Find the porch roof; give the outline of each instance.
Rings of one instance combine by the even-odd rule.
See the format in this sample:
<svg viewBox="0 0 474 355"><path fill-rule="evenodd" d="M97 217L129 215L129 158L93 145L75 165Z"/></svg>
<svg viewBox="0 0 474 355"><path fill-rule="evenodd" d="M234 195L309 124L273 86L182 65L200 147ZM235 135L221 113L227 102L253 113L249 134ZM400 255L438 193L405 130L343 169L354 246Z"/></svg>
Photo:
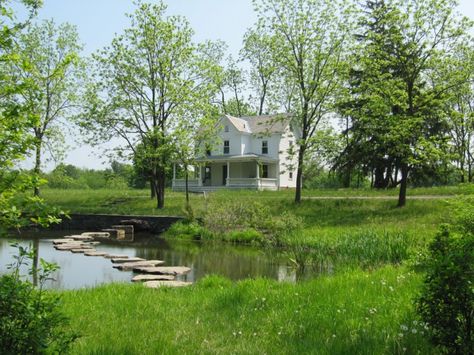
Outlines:
<svg viewBox="0 0 474 355"><path fill-rule="evenodd" d="M263 155L255 154L245 154L243 155L221 155L201 157L196 159L197 162L228 162L226 161L233 162L245 162L254 161L272 163L277 163L278 159L271 158L267 156Z"/></svg>

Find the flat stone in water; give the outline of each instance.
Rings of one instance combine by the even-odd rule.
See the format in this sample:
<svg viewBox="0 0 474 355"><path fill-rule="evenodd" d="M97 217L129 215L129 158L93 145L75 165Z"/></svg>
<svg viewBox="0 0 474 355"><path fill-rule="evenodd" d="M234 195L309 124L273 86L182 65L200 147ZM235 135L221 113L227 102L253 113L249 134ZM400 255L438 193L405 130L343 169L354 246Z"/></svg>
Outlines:
<svg viewBox="0 0 474 355"><path fill-rule="evenodd" d="M164 264L164 261L158 260L143 260L145 261L131 262L122 263L115 265L113 265L113 268L116 268L123 271L129 271L133 270L133 268L137 267L156 266Z"/></svg>
<svg viewBox="0 0 474 355"><path fill-rule="evenodd" d="M146 287L151 288L170 287L181 287L193 285L192 284L191 282L175 281L147 281L143 283Z"/></svg>
<svg viewBox="0 0 474 355"><path fill-rule="evenodd" d="M129 256L122 254L108 254L104 256L104 258L109 259L117 259L115 258L124 259L128 259L129 257Z"/></svg>
<svg viewBox="0 0 474 355"><path fill-rule="evenodd" d="M137 267L132 270L135 272L140 272L152 274L159 274L176 275L180 275L188 273L192 270L191 269L187 267L181 266L174 267L170 266L168 267Z"/></svg>
<svg viewBox="0 0 474 355"><path fill-rule="evenodd" d="M94 249L93 246L85 244L77 243L79 244L67 244L57 245L56 244L55 249L61 251L66 251L74 249Z"/></svg>
<svg viewBox="0 0 474 355"><path fill-rule="evenodd" d="M134 276L131 281L133 282L152 281L165 280L170 281L175 279L175 276L171 275L160 275L146 274L142 274L140 275Z"/></svg>
<svg viewBox="0 0 474 355"><path fill-rule="evenodd" d="M64 238L62 239L56 239L52 240L52 243L55 245L69 243L74 242L74 240L70 238Z"/></svg>
<svg viewBox="0 0 474 355"><path fill-rule="evenodd" d="M72 235L67 237L76 241L92 241L93 239L93 237L92 236L82 235Z"/></svg>
<svg viewBox="0 0 474 355"><path fill-rule="evenodd" d="M145 259L137 257L127 257L125 258L119 257L115 258L112 258L112 263L127 263L134 262L145 261Z"/></svg>
<svg viewBox="0 0 474 355"><path fill-rule="evenodd" d="M95 249L88 249L80 248L78 249L71 249L70 251L73 253L85 253L87 251L95 251Z"/></svg>
<svg viewBox="0 0 474 355"><path fill-rule="evenodd" d="M109 255L105 252L104 252L88 250L89 251L84 252L84 255L89 256L104 256Z"/></svg>

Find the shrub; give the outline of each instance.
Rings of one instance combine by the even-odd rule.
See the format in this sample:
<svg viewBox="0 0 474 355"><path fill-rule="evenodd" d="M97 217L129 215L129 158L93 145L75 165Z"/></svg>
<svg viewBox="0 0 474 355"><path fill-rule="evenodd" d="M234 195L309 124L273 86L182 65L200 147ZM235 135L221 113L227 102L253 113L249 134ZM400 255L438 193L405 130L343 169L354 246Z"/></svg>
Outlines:
<svg viewBox="0 0 474 355"><path fill-rule="evenodd" d="M181 239L197 240L202 239L204 232L203 228L197 222L193 222L189 223L180 221L175 223L166 231L165 236L170 237Z"/></svg>
<svg viewBox="0 0 474 355"><path fill-rule="evenodd" d="M22 280L19 273L20 267L28 259L33 259L33 252L25 248L19 247L19 255L15 257L16 263L9 268L13 270L11 274L0 276L0 348L3 354L32 354L55 353L65 353L77 337L74 333L67 331L68 320L59 310L60 299L58 295L43 290L43 285L51 273L57 270L57 266L40 259L41 267L39 271L39 287L35 288L31 282Z"/></svg>
<svg viewBox="0 0 474 355"><path fill-rule="evenodd" d="M474 235L465 231L461 233L454 233L450 231L448 226L444 225L430 246L430 258L427 263L428 268L421 295L417 302L417 309L423 320L429 324L431 339L433 343L450 353L457 354L474 354L474 339L473 335L474 327Z"/></svg>
<svg viewBox="0 0 474 355"><path fill-rule="evenodd" d="M225 235L225 239L235 242L240 243L262 243L264 239L264 237L262 233L254 229L250 228L247 229L232 231L228 233Z"/></svg>

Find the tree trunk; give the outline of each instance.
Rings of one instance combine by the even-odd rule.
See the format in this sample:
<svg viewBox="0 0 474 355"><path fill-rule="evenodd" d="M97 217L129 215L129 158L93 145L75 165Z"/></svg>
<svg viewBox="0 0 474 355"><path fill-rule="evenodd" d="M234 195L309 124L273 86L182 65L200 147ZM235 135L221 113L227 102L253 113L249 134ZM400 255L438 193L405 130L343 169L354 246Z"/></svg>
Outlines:
<svg viewBox="0 0 474 355"><path fill-rule="evenodd" d="M401 167L401 180L399 193L399 197L397 207L404 207L406 204L406 192L407 188L408 172L408 166L404 163Z"/></svg>
<svg viewBox="0 0 474 355"><path fill-rule="evenodd" d="M156 183L157 187L156 192L157 204L157 208L160 209L164 208L165 190L165 174L164 169L159 169L157 176L157 180Z"/></svg>
<svg viewBox="0 0 474 355"><path fill-rule="evenodd" d="M154 181L153 183L153 178L150 178L150 199L155 199L156 195L156 191Z"/></svg>
<svg viewBox="0 0 474 355"><path fill-rule="evenodd" d="M304 146L300 146L300 147L298 155L298 162L297 173L296 184L295 199L295 203L300 203L301 201L302 180L303 164L304 153L306 148Z"/></svg>
<svg viewBox="0 0 474 355"><path fill-rule="evenodd" d="M31 270L32 274L32 278L33 286L37 287L38 286L38 282L39 256L39 239L35 238L33 242L33 261Z"/></svg>
<svg viewBox="0 0 474 355"><path fill-rule="evenodd" d="M185 187L186 205L187 209L189 206L189 195L188 178L188 170L186 165L185 168Z"/></svg>
<svg viewBox="0 0 474 355"><path fill-rule="evenodd" d="M35 143L35 158L34 175L39 176L41 172L41 157L42 139L41 137L37 135L36 137L37 141ZM39 186L35 185L34 188L34 196L39 196L40 194Z"/></svg>

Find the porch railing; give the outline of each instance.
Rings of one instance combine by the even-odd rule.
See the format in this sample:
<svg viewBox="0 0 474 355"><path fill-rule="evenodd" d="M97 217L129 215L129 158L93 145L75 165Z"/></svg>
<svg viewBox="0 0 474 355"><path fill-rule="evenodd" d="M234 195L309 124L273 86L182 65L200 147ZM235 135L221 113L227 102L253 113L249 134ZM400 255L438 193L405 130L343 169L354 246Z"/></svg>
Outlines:
<svg viewBox="0 0 474 355"><path fill-rule="evenodd" d="M185 189L186 184L185 179L173 179L172 184L172 188L175 189ZM200 186L199 183L199 179L188 179L188 186L189 188L193 187L197 187Z"/></svg>

